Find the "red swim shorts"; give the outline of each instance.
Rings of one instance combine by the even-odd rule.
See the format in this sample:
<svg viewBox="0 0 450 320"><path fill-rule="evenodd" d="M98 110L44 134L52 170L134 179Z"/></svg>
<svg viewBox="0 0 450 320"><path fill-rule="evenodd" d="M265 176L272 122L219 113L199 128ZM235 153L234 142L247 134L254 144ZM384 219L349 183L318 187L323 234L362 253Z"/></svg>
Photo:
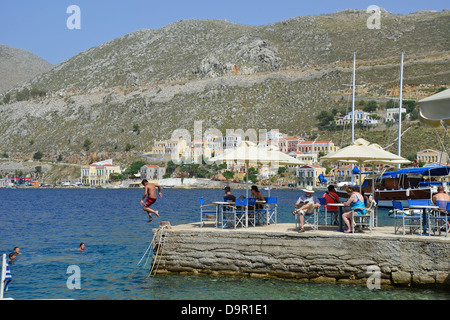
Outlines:
<svg viewBox="0 0 450 320"><path fill-rule="evenodd" d="M144 205L146 207L148 207L154 203L157 199L155 198L150 198L148 197L145 202Z"/></svg>

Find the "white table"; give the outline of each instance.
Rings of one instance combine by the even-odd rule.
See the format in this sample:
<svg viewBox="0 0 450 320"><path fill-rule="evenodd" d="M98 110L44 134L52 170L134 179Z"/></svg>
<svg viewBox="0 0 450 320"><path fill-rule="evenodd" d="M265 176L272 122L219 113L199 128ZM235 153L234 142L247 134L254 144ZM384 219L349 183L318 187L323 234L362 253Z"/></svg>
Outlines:
<svg viewBox="0 0 450 320"><path fill-rule="evenodd" d="M422 235L429 235L427 232L427 227L426 210L429 209L439 209L439 206L431 205L410 205L409 208L416 209L421 209L423 210L422 215L422 221L423 231Z"/></svg>
<svg viewBox="0 0 450 320"><path fill-rule="evenodd" d="M343 209L343 207L346 206L342 203L328 203L327 206L334 206L339 207L339 229L336 231L341 232L345 231L343 229L342 219Z"/></svg>
<svg viewBox="0 0 450 320"><path fill-rule="evenodd" d="M226 205L234 205L234 202L221 201L217 201L212 203L217 205L216 212L217 212L216 216L218 220L217 223L217 227L219 228L224 228L223 223L223 207ZM219 226L219 215L221 224L220 227Z"/></svg>

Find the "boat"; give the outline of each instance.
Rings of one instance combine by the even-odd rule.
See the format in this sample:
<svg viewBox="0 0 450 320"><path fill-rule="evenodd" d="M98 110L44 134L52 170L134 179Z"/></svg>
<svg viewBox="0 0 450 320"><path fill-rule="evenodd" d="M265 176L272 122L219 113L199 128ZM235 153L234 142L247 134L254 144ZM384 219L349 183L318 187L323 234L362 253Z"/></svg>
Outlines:
<svg viewBox="0 0 450 320"><path fill-rule="evenodd" d="M374 189L374 198L378 200L378 207L392 207L392 200L402 201L404 207L408 207L408 199L417 200L432 200L432 196L437 192L437 186L443 186L446 191L449 191L447 182L450 172L450 166L440 166L436 167L408 168L384 173L378 177L366 178L361 187L362 192L367 196L371 196ZM348 185L344 185L337 188L337 193L344 202L348 197L345 190ZM359 188L359 185L353 185L354 187ZM372 190L372 182L375 183Z"/></svg>

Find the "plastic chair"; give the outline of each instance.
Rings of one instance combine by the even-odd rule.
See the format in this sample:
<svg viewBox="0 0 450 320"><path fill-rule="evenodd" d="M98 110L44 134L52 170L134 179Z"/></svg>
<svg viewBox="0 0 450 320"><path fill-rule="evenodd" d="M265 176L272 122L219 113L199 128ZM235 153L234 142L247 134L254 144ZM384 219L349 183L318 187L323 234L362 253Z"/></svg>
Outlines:
<svg viewBox="0 0 450 320"><path fill-rule="evenodd" d="M323 197L319 197L321 198L318 198L320 205L321 205L318 212L318 224L322 223L321 222L321 221L324 222L325 225L327 225L328 214L326 204L326 199ZM331 216L330 218L330 225L331 223Z"/></svg>
<svg viewBox="0 0 450 320"><path fill-rule="evenodd" d="M422 214L417 214L413 211L404 208L402 202L394 200L392 201L394 212L394 233L396 234L399 229L401 228L404 236L406 233L405 229L409 226L411 235L415 230L420 230L420 233L422 233Z"/></svg>
<svg viewBox="0 0 450 320"><path fill-rule="evenodd" d="M247 227L248 207L248 201L247 197L242 199L236 199L234 206L231 206L231 210L229 211L224 211L223 214L223 218L222 225L225 225L232 222L234 228L236 228L239 224L243 227Z"/></svg>
<svg viewBox="0 0 450 320"><path fill-rule="evenodd" d="M277 203L278 197L269 197L264 199L267 201L262 209L257 209L257 213L259 217L259 221L263 221L265 225L266 224L270 224L272 222L277 225Z"/></svg>
<svg viewBox="0 0 450 320"><path fill-rule="evenodd" d="M450 217L449 213L450 207L450 201L445 201L439 200L435 203L440 207L431 214L429 216L429 223L430 227L433 232L433 236L438 232L440 236L443 230L447 238L450 230Z"/></svg>
<svg viewBox="0 0 450 320"><path fill-rule="evenodd" d="M318 208L314 208L314 209L313 213L305 214L304 215L304 226L308 226L312 227L313 230L318 230ZM296 228L297 232L300 228L299 213L296 213L295 216Z"/></svg>
<svg viewBox="0 0 450 320"><path fill-rule="evenodd" d="M248 208L248 222L253 226L255 226L257 221L256 214L257 214L256 209L256 198L248 198L248 207L252 206L252 209Z"/></svg>
<svg viewBox="0 0 450 320"><path fill-rule="evenodd" d="M204 204L204 200L201 196L200 199L200 227L204 226L206 222L210 221L214 221L215 225L216 228L217 226L217 205L213 204ZM214 210L210 210L212 206L215 206Z"/></svg>
<svg viewBox="0 0 450 320"><path fill-rule="evenodd" d="M356 212L353 212L352 217L352 230L353 234L355 232L355 228L358 227L362 228L364 227L368 227L370 231L371 234L374 223L374 209L376 205L376 201L371 201L370 206L366 209L366 213L364 214L360 214Z"/></svg>

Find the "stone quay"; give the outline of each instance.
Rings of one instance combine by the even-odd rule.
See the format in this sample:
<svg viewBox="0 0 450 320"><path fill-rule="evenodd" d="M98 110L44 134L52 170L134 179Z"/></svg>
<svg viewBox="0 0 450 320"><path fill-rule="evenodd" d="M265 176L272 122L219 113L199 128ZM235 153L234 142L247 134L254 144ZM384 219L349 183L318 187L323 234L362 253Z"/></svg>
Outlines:
<svg viewBox="0 0 450 320"><path fill-rule="evenodd" d="M361 233L347 234L336 231L336 227L322 226L317 230L307 230L303 233L296 232L294 223L283 223L249 228L223 229L208 226L200 228L198 223L171 226L167 223L157 229L153 229L154 239L154 248L153 260L158 259L153 273L178 273L262 277L270 277L320 282L366 284L377 279L380 285L441 287L450 288L450 237L438 236L408 235L394 234L394 227L376 227L371 234L368 230Z"/></svg>

